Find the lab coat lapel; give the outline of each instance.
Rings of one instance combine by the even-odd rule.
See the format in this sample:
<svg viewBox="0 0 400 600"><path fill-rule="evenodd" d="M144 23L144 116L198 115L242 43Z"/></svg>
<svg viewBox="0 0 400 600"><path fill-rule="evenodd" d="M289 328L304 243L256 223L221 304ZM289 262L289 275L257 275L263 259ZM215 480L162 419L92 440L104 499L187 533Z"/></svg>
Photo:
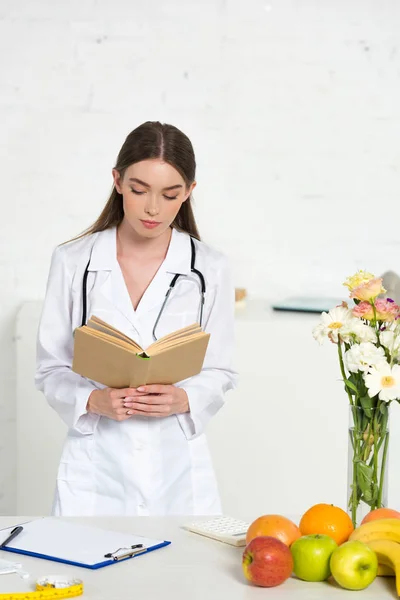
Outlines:
<svg viewBox="0 0 400 600"><path fill-rule="evenodd" d="M97 294L98 293L106 300L106 304L122 313L132 325L136 325L136 319L135 314L123 276L121 269L117 260L116 237L116 228L114 227L99 233L93 247L89 270L94 271L104 272Z"/></svg>
<svg viewBox="0 0 400 600"><path fill-rule="evenodd" d="M136 327L137 323L137 319L127 287L120 267L117 261L111 275L112 299L115 306L127 319L130 323Z"/></svg>
<svg viewBox="0 0 400 600"><path fill-rule="evenodd" d="M190 238L188 234L173 229L166 257L144 294L137 308L136 312L137 318L157 307L161 308L169 287L175 274L186 275L190 272L190 258L191 254L190 245Z"/></svg>

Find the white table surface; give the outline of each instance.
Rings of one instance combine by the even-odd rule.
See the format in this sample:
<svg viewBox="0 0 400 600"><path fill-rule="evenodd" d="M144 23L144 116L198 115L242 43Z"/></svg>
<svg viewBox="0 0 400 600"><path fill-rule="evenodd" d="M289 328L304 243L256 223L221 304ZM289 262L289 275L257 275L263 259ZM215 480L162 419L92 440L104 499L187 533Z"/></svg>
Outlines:
<svg viewBox="0 0 400 600"><path fill-rule="evenodd" d="M280 586L268 589L254 586L244 579L241 563L243 548L236 548L184 530L181 525L188 522L187 517L162 518L142 517L69 518L70 521L160 539L171 540L171 545L145 555L95 571L0 551L0 559L18 561L31 576L31 580L23 580L16 574L0 575L0 592L32 591L32 586L29 582L45 575L59 574L82 579L84 583L84 599L97 600L140 600L144 599L205 600L245 600L264 598L299 600L328 600L332 598L355 599L354 592L344 590L331 582L307 583L292 577ZM360 591L357 597L361 600L396 598L394 578L379 577L366 590ZM0 517L0 529L31 519L21 517Z"/></svg>

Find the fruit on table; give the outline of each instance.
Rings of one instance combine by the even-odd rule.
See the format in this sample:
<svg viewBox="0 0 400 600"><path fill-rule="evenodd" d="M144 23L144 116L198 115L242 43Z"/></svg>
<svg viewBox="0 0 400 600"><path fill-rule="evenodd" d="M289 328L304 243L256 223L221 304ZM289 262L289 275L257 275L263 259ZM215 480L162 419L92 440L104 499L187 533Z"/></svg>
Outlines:
<svg viewBox="0 0 400 600"><path fill-rule="evenodd" d="M329 535L339 545L347 541L354 528L350 517L342 508L329 504L321 503L313 506L304 513L300 521L299 526L302 535L319 534Z"/></svg>
<svg viewBox="0 0 400 600"><path fill-rule="evenodd" d="M395 542L400 542L400 519L379 519L361 525L352 532L349 539L352 540L358 540L367 543L373 540L391 540Z"/></svg>
<svg viewBox="0 0 400 600"><path fill-rule="evenodd" d="M288 546L278 539L271 536L260 536L251 540L244 550L242 558L242 566L245 577L255 585L265 587L273 587L279 585L289 578L293 570L293 560L291 552Z"/></svg>
<svg viewBox="0 0 400 600"><path fill-rule="evenodd" d="M375 509L371 511L365 516L361 522L361 525L368 522L379 519L388 518L395 518L400 519L400 512L393 509L383 507L381 508Z"/></svg>
<svg viewBox="0 0 400 600"><path fill-rule="evenodd" d="M261 516L251 523L247 531L246 538L246 545L253 539L260 536L271 536L278 539L288 546L301 536L300 530L294 522L284 516L276 514L269 514Z"/></svg>
<svg viewBox="0 0 400 600"><path fill-rule="evenodd" d="M378 563L378 569L377 576L395 576L395 571L394 573L393 569L388 566L383 564L379 564L379 560Z"/></svg>
<svg viewBox="0 0 400 600"><path fill-rule="evenodd" d="M333 551L330 561L330 566L332 575L335 580L341 587L351 590L361 590L366 588L373 582L377 575L378 565L378 559L376 553L368 546L362 542L355 540L346 542Z"/></svg>
<svg viewBox="0 0 400 600"><path fill-rule="evenodd" d="M294 572L297 577L303 580L311 582L322 581L326 580L331 575L330 566L330 559L334 550L338 547L336 543L330 536L317 534L311 534L298 539L292 544L290 549L294 560Z"/></svg>
<svg viewBox="0 0 400 600"><path fill-rule="evenodd" d="M379 563L392 569L396 576L396 585L397 593L400 597L400 544L394 541L388 540L371 540L368 544L369 548L375 552Z"/></svg>

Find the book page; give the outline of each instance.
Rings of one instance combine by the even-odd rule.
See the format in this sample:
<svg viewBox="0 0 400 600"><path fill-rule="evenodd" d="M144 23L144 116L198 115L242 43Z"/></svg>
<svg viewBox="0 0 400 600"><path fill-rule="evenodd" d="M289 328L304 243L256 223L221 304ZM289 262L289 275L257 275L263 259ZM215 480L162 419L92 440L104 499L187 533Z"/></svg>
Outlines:
<svg viewBox="0 0 400 600"><path fill-rule="evenodd" d="M135 344L129 343L112 335L85 326L81 329L83 334L89 336L98 338L106 341L118 347L127 349L129 351L135 354L143 352L141 348Z"/></svg>
<svg viewBox="0 0 400 600"><path fill-rule="evenodd" d="M146 353L149 355L153 354L156 349L158 350L173 341L176 341L190 336L198 333L202 331L201 327L196 323L181 329L175 331L161 338L152 344L146 349Z"/></svg>
<svg viewBox="0 0 400 600"><path fill-rule="evenodd" d="M100 331L121 340L123 340L128 343L135 347L140 353L144 350L135 341L123 333L102 320L95 316L93 316L88 320L87 326L98 331Z"/></svg>
<svg viewBox="0 0 400 600"><path fill-rule="evenodd" d="M188 336L202 331L201 327L196 325L195 325L190 326L190 327L178 330L162 338L155 343L157 345L161 345L165 342L168 342L174 339L175 339Z"/></svg>
<svg viewBox="0 0 400 600"><path fill-rule="evenodd" d="M159 346L153 346L150 356L152 357L157 356L172 349L172 348L186 346L184 345L190 344L201 338L208 337L209 335L202 331L198 332L198 333L188 336L181 337L177 339L165 342L165 343ZM146 351L149 353L149 350Z"/></svg>

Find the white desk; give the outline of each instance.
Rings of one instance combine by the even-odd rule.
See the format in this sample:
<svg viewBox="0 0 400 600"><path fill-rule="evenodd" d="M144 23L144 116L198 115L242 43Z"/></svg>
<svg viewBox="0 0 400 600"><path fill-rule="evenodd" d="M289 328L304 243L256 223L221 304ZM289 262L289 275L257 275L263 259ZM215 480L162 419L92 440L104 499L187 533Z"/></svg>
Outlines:
<svg viewBox="0 0 400 600"><path fill-rule="evenodd" d="M96 518L74 518L69 520L110 529L163 539L171 540L171 545L143 556L94 571L0 551L0 559L19 560L34 580L44 575L61 574L82 579L84 583L84 599L91 600L163 600L205 600L245 600L265 598L299 600L328 600L332 598L355 599L354 592L344 590L331 583L306 583L292 577L280 586L268 590L254 586L245 580L241 565L242 548L237 548L190 533L180 528L187 518L172 518L128 517ZM360 600L380 600L397 597L395 593L394 578L377 578L370 587L361 592ZM0 575L0 592L27 591L29 585L16 574ZM0 517L0 529L30 519L25 517Z"/></svg>

